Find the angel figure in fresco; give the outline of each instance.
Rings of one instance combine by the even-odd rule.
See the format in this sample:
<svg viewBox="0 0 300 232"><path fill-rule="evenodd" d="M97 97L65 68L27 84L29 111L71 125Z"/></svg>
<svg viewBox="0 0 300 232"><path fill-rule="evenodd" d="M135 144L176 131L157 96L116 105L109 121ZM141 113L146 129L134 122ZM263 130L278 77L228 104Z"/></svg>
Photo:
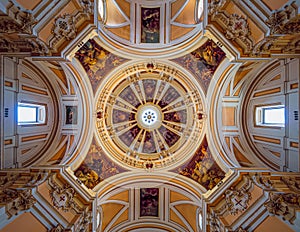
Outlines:
<svg viewBox="0 0 300 232"><path fill-rule="evenodd" d="M148 8L142 8L142 42L145 43L159 43L159 8L152 8L146 9Z"/></svg>
<svg viewBox="0 0 300 232"><path fill-rule="evenodd" d="M89 41L76 53L76 55L86 70L90 70L94 73L98 71L99 69L103 69L105 65L107 59L107 55L105 51L103 49L99 48L93 44Z"/></svg>
<svg viewBox="0 0 300 232"><path fill-rule="evenodd" d="M197 50L193 52L193 55L197 58L201 60L204 64L209 66L212 67L217 67L221 61L225 54L214 42L210 41L208 41L204 46Z"/></svg>
<svg viewBox="0 0 300 232"><path fill-rule="evenodd" d="M99 49L95 47L94 60L94 64L90 66L90 69L95 73L99 70L104 68L106 63L106 61L108 57L105 52L104 50L100 49Z"/></svg>
<svg viewBox="0 0 300 232"><path fill-rule="evenodd" d="M191 178L196 181L207 189L212 189L219 182L224 178L224 174L222 170L216 165L208 150L206 146L201 146L197 153L197 158L193 161L195 162L188 166L190 167L186 167L182 170L178 170L180 174Z"/></svg>
<svg viewBox="0 0 300 232"><path fill-rule="evenodd" d="M94 170L90 169L86 166L83 167L79 169L75 172L75 176L85 185L89 188L94 188L92 187L96 186L99 177L98 175Z"/></svg>

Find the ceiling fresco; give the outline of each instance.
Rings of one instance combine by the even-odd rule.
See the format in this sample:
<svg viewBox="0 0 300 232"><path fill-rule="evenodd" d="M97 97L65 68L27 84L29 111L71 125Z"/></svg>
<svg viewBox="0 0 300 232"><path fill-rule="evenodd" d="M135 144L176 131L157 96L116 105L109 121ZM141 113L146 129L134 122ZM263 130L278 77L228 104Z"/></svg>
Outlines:
<svg viewBox="0 0 300 232"><path fill-rule="evenodd" d="M205 137L202 143L192 158L187 162L177 169L172 171L180 174L192 179L206 188L206 190L210 190L214 187L225 177L225 173L218 165L212 156L206 139Z"/></svg>
<svg viewBox="0 0 300 232"><path fill-rule="evenodd" d="M150 158L149 154L157 154L159 158L175 152L185 141L181 139L181 135L186 132L186 128L193 127L193 122L192 117L187 117L187 113L194 113L193 108L187 109L188 107L184 101L187 90L181 89L179 83L175 81L171 83L166 81L152 78L158 78L158 75L152 75L145 74L143 79L127 83L120 83L114 91L115 96L110 98L105 112L107 116L106 123L107 127L111 127L113 131L113 139L123 152L131 152L140 157L146 159L153 159L154 157Z"/></svg>
<svg viewBox="0 0 300 232"><path fill-rule="evenodd" d="M167 232L225 232L266 231L279 232L300 231L300 177L299 134L300 0L233 0L47 0L0 0L0 107L0 164L0 232L20 231L25 232L130 232L144 231ZM280 127L268 124L262 109L273 109L284 108L286 120ZM35 109L35 121L24 124L18 112L24 105Z"/></svg>
<svg viewBox="0 0 300 232"><path fill-rule="evenodd" d="M107 51L99 45L97 44L95 40L91 39L83 45L76 53L75 56L83 66L88 76L92 86L93 91L95 92L105 76L114 68L127 61L128 60L115 55Z"/></svg>
<svg viewBox="0 0 300 232"><path fill-rule="evenodd" d="M112 69L128 60L114 55L105 50L92 39L76 52L75 56L83 66L86 71L94 92L99 93L97 107L96 123L98 134L95 138L84 161L74 172L77 178L89 188L93 188L105 179L129 169L138 168L149 170L171 166L176 168L172 171L192 179L208 190L213 188L226 175L212 158L206 139L202 140L203 136L204 109L201 97L207 90L214 72L225 57L225 53L211 40L206 41L202 46L189 54L173 60L179 65L188 70L188 73L193 73L197 81L193 82L199 87L192 84L193 76L187 77L176 69L157 63L138 63L133 66L129 66L122 72L110 78L99 91L99 85L109 74Z"/></svg>
<svg viewBox="0 0 300 232"><path fill-rule="evenodd" d="M125 170L110 160L104 153L100 146L99 147L94 139L87 154L87 155L83 162L81 163L80 167L77 168L74 173L78 180L82 183L88 188L92 189L93 188L102 181L114 175L124 172Z"/></svg>
<svg viewBox="0 0 300 232"><path fill-rule="evenodd" d="M162 63L151 63L140 62L128 67L111 77L109 79L99 92L97 107L98 117L96 122L98 133L99 142L110 155L123 165L132 168L164 168L184 160L195 150L198 142L200 142L203 136L203 125L204 121L201 116L203 112L202 96L201 89L198 87L183 73Z"/></svg>
<svg viewBox="0 0 300 232"><path fill-rule="evenodd" d="M209 40L202 45L202 46L190 53L184 56L172 60L188 70L194 75L196 79L200 84L202 88L206 93L212 78L215 71L226 56L223 50L215 43L211 40Z"/></svg>

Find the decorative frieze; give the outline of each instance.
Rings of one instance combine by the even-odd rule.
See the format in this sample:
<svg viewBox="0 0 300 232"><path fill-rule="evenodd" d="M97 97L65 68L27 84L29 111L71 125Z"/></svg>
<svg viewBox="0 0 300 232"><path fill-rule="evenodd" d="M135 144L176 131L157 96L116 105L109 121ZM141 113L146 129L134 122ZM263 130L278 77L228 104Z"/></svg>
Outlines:
<svg viewBox="0 0 300 232"><path fill-rule="evenodd" d="M41 171L37 172L24 173L18 172L12 172L0 173L0 190L4 190L5 189L15 187L13 188L18 188L35 187L39 185L45 181L49 176L49 172Z"/></svg>
<svg viewBox="0 0 300 232"><path fill-rule="evenodd" d="M24 32L24 31L20 25L18 24L13 20L6 16L2 17L0 17L0 33L19 33Z"/></svg>
<svg viewBox="0 0 300 232"><path fill-rule="evenodd" d="M256 185L264 190L273 190L273 184L274 184L270 179L270 175L262 175L259 173L255 173L255 174L251 176L251 181Z"/></svg>
<svg viewBox="0 0 300 232"><path fill-rule="evenodd" d="M0 52L4 52L13 53L11 52L18 53L30 53L33 55L45 55L50 54L50 52L48 46L41 40L37 38L33 37L20 37L16 36L14 39L10 39L6 37L4 37L0 35Z"/></svg>
<svg viewBox="0 0 300 232"><path fill-rule="evenodd" d="M267 37L263 39L254 46L252 51L250 55L253 56L260 56L264 54L268 54L270 53L270 49L273 47L275 42L276 42L276 38L272 37Z"/></svg>

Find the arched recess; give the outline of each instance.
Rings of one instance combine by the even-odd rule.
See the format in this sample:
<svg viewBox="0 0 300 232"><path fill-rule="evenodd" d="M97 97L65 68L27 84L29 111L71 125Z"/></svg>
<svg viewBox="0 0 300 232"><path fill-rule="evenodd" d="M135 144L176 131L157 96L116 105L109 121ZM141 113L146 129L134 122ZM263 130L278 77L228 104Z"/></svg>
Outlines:
<svg viewBox="0 0 300 232"><path fill-rule="evenodd" d="M219 74L219 80L216 75L216 83L213 89L209 93L212 104L208 104L210 107L209 121L208 125L213 133L209 134L215 146L225 163L232 167L262 167L269 168L273 170L297 171L299 167L298 154L298 121L296 116L298 111L298 95L299 59L284 59L286 60L264 61L249 61L242 64L231 64ZM285 110L285 127L260 125L256 122L258 114L257 108L269 106L284 106Z"/></svg>
<svg viewBox="0 0 300 232"><path fill-rule="evenodd" d="M184 177L170 173L157 173L131 172L122 175L112 179L108 182L102 184L98 191L97 207L98 221L97 229L100 231L137 231L142 228L147 228L160 231L199 231L199 214L202 214L202 199L201 195L205 190L200 187L193 184Z"/></svg>
<svg viewBox="0 0 300 232"><path fill-rule="evenodd" d="M192 0L176 1L167 0L161 1L149 1L145 0L139 1L109 1L98 1L98 30L99 38L108 50L116 50L125 57L129 54L136 58L143 58L145 53L149 56L156 58L182 56L183 52L187 53L199 46L199 42L203 35L202 31L203 11L203 1Z"/></svg>
<svg viewBox="0 0 300 232"><path fill-rule="evenodd" d="M73 161L78 158L78 154L85 154L84 150L91 142L92 136L88 136L91 130L92 114L93 105L89 103L93 102L93 98L86 72L82 70L82 66L76 62L75 58L72 63L66 62L58 62L52 61L36 62L40 69L47 73L49 80L55 89L58 97L59 119L59 126L56 132L55 140L52 145L52 153L46 156L40 161L40 165L57 164L63 164L65 165Z"/></svg>
<svg viewBox="0 0 300 232"><path fill-rule="evenodd" d="M291 171L298 172L300 167L299 164L299 123L298 119L299 103L299 59L286 59L284 60L275 60L274 62L267 64L257 73L249 84L247 93L242 102L242 115L243 129L245 133L245 137L255 155L263 162L265 166L273 170L280 171ZM275 116L280 116L282 111L282 124L276 118L272 119ZM268 119L267 111L269 111L272 118Z"/></svg>
<svg viewBox="0 0 300 232"><path fill-rule="evenodd" d="M41 157L50 152L50 147L54 139L59 123L58 117L59 109L57 102L58 97L54 88L48 78L46 73L41 70L34 62L24 59L13 59L6 57L4 61L5 91L4 92L5 102L4 100L6 114L4 120L4 131L5 141L4 154L2 154L2 164L4 168L25 167L36 164ZM18 113L21 108L31 108L35 119L25 120L21 118L25 113Z"/></svg>
<svg viewBox="0 0 300 232"><path fill-rule="evenodd" d="M228 60L225 60L220 66L214 75L214 84L210 85L207 98L207 104L209 108L208 121L208 141L214 154L219 154L214 158L217 160L228 168L239 167L263 167L263 165L257 158L250 155L252 152L245 139L241 126L242 122L241 117L241 104L245 91L247 91L247 87L254 74L261 68L261 63L247 62L244 64L232 63Z"/></svg>

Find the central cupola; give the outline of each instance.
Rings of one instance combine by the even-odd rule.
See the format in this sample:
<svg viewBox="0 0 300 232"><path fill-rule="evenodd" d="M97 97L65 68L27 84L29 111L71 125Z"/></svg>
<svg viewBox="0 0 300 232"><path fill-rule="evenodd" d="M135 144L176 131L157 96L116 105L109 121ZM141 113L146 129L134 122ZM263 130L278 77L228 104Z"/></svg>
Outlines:
<svg viewBox="0 0 300 232"><path fill-rule="evenodd" d="M152 64L139 63L131 67L127 67L114 76L108 78L106 84L101 87L97 104L97 114L102 116L96 120L99 141L110 156L122 165L127 167L142 168L152 167L157 168L164 168L178 164L189 158L189 157L198 147L202 138L203 118L198 116L203 114L202 95L201 91L195 82L178 70L171 69L167 65L158 63L154 65Z"/></svg>

